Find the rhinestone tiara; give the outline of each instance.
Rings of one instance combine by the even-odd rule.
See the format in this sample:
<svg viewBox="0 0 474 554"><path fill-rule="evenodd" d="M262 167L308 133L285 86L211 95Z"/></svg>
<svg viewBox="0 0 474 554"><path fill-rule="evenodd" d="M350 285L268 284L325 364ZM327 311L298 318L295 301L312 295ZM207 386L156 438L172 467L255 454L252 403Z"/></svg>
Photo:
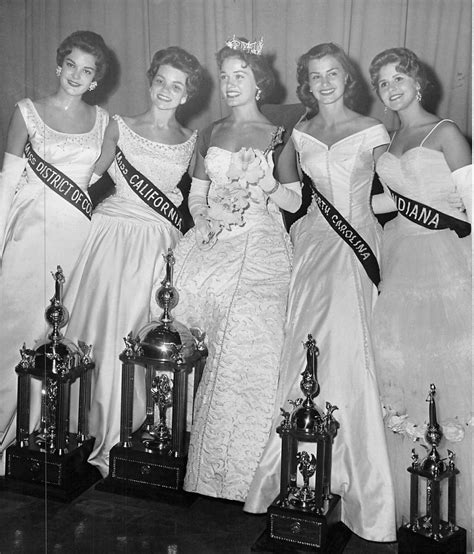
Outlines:
<svg viewBox="0 0 474 554"><path fill-rule="evenodd" d="M263 37L253 42L248 42L237 39L235 35L233 35L232 39L227 40L225 43L226 46L234 50L240 50L240 51L257 55L261 55L263 48Z"/></svg>

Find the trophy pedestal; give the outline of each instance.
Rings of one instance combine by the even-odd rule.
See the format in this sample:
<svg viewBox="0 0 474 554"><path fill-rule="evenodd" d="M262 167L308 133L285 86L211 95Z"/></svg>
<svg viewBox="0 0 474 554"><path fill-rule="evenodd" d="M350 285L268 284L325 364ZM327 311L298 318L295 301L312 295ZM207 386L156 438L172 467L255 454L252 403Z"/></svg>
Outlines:
<svg viewBox="0 0 474 554"><path fill-rule="evenodd" d="M270 506L267 513L267 528L252 547L253 552L265 552L287 553L304 552L339 553L343 551L351 535L351 531L340 521L340 497L334 494L329 502L327 510L324 514L318 514L291 506L282 508L278 504L280 496Z"/></svg>
<svg viewBox="0 0 474 554"><path fill-rule="evenodd" d="M411 530L404 526L398 529L397 535L398 547L398 554L456 554L466 552L466 530L460 527L449 536L438 541Z"/></svg>
<svg viewBox="0 0 474 554"><path fill-rule="evenodd" d="M195 500L195 496L182 490L186 470L187 456L177 456L172 453L148 449L141 443L139 431L133 435L130 447L125 447L118 444L113 447L110 453L109 464L109 475L102 481L95 486L97 490L119 494L135 496L173 503L190 505Z"/></svg>
<svg viewBox="0 0 474 554"><path fill-rule="evenodd" d="M9 447L6 452L6 466L5 487L11 490L42 497L47 496L65 502L69 502L81 494L101 478L100 474L97 469L89 464L87 460L93 448L94 438L89 439L78 445L75 435L70 436L67 452L60 454L46 451L34 443L35 436L33 433L30 438L28 447L20 447L15 444Z"/></svg>

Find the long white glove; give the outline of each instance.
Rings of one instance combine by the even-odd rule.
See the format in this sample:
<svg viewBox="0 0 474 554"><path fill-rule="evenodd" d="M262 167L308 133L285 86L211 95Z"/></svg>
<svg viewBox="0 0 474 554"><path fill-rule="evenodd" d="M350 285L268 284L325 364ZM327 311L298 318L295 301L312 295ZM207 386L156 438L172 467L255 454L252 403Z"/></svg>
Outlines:
<svg viewBox="0 0 474 554"><path fill-rule="evenodd" d="M273 175L274 165L271 152L265 157L257 151L256 154L260 161L260 165L264 171L264 175L257 183L260 187L271 199L279 207L289 212L296 212L301 205L302 198L301 185L299 181L283 184L276 180Z"/></svg>
<svg viewBox="0 0 474 554"><path fill-rule="evenodd" d="M23 172L27 162L26 158L19 157L7 152L4 155L2 170L0 174L0 257L2 256L3 246L7 222L13 198L15 194L16 188Z"/></svg>
<svg viewBox="0 0 474 554"><path fill-rule="evenodd" d="M200 179L193 177L192 179L190 193L188 199L188 207L195 224L196 232L198 242L207 243L210 238L211 229L207 218L208 210L207 197L210 186L210 181Z"/></svg>
<svg viewBox="0 0 474 554"><path fill-rule="evenodd" d="M457 191L461 197L464 206L466 210L466 214L469 222L472 223L472 189L473 185L472 180L472 165L467 165L452 172L452 177Z"/></svg>

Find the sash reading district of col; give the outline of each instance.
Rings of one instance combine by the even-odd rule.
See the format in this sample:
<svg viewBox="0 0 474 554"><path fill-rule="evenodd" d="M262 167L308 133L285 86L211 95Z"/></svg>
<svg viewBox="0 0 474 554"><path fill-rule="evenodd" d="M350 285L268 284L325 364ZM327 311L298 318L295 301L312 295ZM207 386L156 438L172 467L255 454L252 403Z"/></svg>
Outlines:
<svg viewBox="0 0 474 554"><path fill-rule="evenodd" d="M177 229L182 232L183 220L180 210L167 196L133 166L126 158L121 150L117 145L115 159L120 170L124 178L134 192L151 208L157 213L168 221Z"/></svg>
<svg viewBox="0 0 474 554"><path fill-rule="evenodd" d="M311 185L315 198L317 204L322 214L333 229L351 248L358 259L364 268L368 276L377 288L380 281L380 272L377 259L370 247L366 242L338 211L317 189L312 181L310 180Z"/></svg>
<svg viewBox="0 0 474 554"><path fill-rule="evenodd" d="M412 199L407 198L388 187L389 190L396 204L399 213L409 220L419 225L432 230L450 229L456 232L459 238L463 238L471 233L471 225L466 221L458 219Z"/></svg>
<svg viewBox="0 0 474 554"><path fill-rule="evenodd" d="M73 181L63 173L42 158L34 151L30 141L27 141L24 150L30 166L36 175L42 182L86 216L89 219L91 219L92 209L92 203L84 191Z"/></svg>

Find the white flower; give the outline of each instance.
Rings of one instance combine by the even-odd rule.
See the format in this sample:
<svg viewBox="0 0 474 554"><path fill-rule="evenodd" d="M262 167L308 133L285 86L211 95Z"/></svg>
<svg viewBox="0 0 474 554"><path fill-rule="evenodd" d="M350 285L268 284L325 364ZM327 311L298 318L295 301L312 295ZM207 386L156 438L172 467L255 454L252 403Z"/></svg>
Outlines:
<svg viewBox="0 0 474 554"><path fill-rule="evenodd" d="M465 430L463 425L456 419L452 418L453 419L448 419L441 423L442 429L445 439L451 442L459 442L463 440L465 434Z"/></svg>

